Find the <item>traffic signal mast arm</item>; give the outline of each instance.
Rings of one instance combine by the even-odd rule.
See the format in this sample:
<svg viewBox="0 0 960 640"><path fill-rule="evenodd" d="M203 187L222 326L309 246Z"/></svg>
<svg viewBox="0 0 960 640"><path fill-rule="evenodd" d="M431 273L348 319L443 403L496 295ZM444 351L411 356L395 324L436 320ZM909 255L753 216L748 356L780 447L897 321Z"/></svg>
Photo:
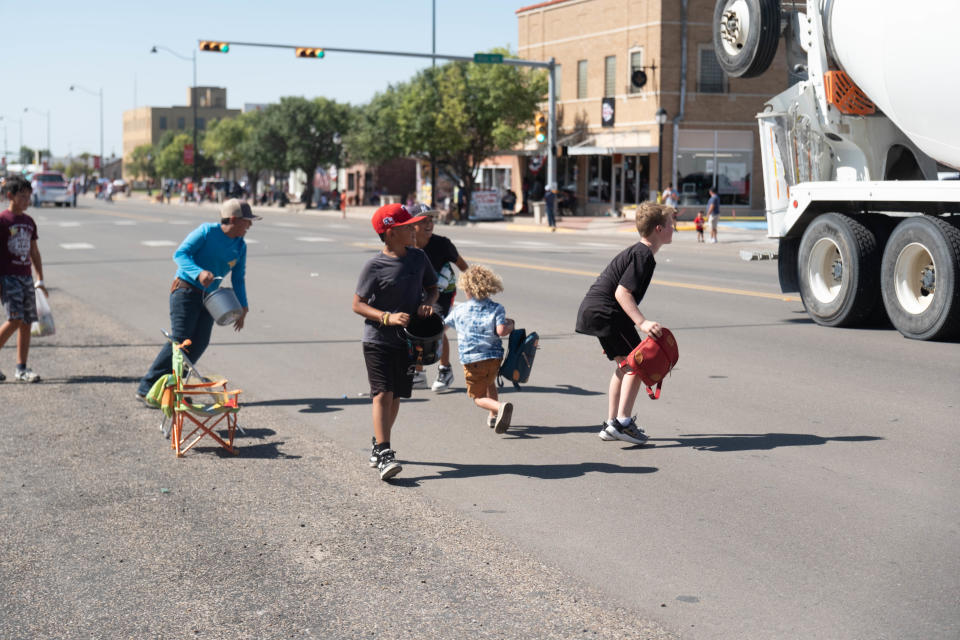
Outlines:
<svg viewBox="0 0 960 640"><path fill-rule="evenodd" d="M325 52L347 53L394 56L469 62L475 62L475 57L447 55L443 54L359 49L330 47L301 47L290 45L266 43L206 41L200 40L201 50L210 51L228 52L230 46L247 46L267 48L294 49L296 57L324 57ZM552 185L556 183L556 168L554 148L556 144L555 64L552 58L548 61L534 61L515 58L504 58L499 62L493 54L484 62L498 64L546 69L549 73L549 113L546 124L546 139L552 152L547 154L548 164L548 179ZM220 48L203 48L211 43L220 45ZM313 51L315 55L301 55L301 52Z"/></svg>

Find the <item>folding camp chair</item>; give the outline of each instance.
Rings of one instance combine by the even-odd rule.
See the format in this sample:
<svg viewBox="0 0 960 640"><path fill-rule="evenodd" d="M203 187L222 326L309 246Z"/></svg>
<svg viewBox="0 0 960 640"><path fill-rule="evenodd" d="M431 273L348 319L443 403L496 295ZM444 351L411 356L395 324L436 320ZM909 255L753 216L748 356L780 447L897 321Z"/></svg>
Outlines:
<svg viewBox="0 0 960 640"><path fill-rule="evenodd" d="M211 380L203 379L185 353L190 344L189 340L179 343L175 342L170 335L164 332L173 345L172 365L174 384L172 391L173 414L171 440L171 446L179 457L192 448L204 437L210 437L230 453L237 454L237 450L233 445L237 424L237 415L240 411L239 398L240 390L227 390L227 379ZM222 438L213 430L224 422L227 428L227 440ZM190 376L195 376L202 381L193 383L189 382ZM191 431L184 434L184 425Z"/></svg>

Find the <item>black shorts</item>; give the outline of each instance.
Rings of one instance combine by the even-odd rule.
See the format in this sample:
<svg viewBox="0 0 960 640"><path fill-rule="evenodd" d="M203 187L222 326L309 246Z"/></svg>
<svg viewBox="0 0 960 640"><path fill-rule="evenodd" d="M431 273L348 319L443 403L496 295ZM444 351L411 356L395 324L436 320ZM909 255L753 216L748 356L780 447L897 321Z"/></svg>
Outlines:
<svg viewBox="0 0 960 640"><path fill-rule="evenodd" d="M375 396L382 392L392 392L394 397L405 398L411 398L412 380L415 368L408 351L404 346L400 348L377 344L363 342L363 348L364 358L367 370L371 397Z"/></svg>
<svg viewBox="0 0 960 640"><path fill-rule="evenodd" d="M600 336L598 338L605 354L609 360L613 360L619 356L628 356L641 341L639 334L634 325L621 324L617 324L612 326L612 333L607 336Z"/></svg>
<svg viewBox="0 0 960 640"><path fill-rule="evenodd" d="M449 315L456 292L452 291L453 292L442 293L440 294L436 303L440 310L440 314L441 319L445 319L447 315Z"/></svg>

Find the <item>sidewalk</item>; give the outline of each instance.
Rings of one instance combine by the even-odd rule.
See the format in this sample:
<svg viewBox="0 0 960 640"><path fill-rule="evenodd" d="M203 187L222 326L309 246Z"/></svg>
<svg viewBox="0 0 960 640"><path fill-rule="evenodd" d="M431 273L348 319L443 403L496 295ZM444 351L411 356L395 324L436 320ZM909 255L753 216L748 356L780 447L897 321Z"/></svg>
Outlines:
<svg viewBox="0 0 960 640"><path fill-rule="evenodd" d="M627 211L623 217L605 216L558 216L556 233L582 233L602 235L618 235L624 233L636 233L633 211ZM758 243L768 245L774 242L766 237L766 222L752 217L748 219L721 216L718 230L721 243L736 242ZM345 213L332 209L305 209L301 204L293 203L284 207L252 205L256 214L268 218L278 214L296 214L322 217L369 221L378 207L372 206L352 206L347 208ZM498 221L464 221L454 222L449 225L438 225L439 230L446 226L471 227L530 233L552 233L545 219L538 225L532 215L514 215ZM168 206L218 208L220 204L213 202L179 204L178 198L174 198L170 205L163 205L139 192L131 197L151 202L158 207ZM693 222L683 221L678 223L677 230L681 232L694 232Z"/></svg>

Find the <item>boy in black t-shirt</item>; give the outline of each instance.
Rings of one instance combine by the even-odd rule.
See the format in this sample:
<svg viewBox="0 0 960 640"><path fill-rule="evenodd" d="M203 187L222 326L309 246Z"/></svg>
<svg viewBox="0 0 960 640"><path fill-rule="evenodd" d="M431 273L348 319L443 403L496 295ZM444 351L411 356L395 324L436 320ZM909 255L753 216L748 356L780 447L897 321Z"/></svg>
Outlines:
<svg viewBox="0 0 960 640"><path fill-rule="evenodd" d="M420 205L419 213L425 218L414 225L416 232L416 246L424 251L438 276L439 297L437 303L441 317L448 317L455 296L457 279L454 275L453 264L463 272L469 267L450 239L433 233L435 220L440 211L427 209L425 205ZM434 392L448 389L453 380L453 375L450 359L450 348L448 338L444 332L442 339L442 349L437 377L432 386ZM426 374L419 368L414 377L413 388L426 388Z"/></svg>
<svg viewBox="0 0 960 640"><path fill-rule="evenodd" d="M437 277L425 254L415 247L414 224L422 220L422 216L414 217L400 204L380 206L372 218L373 227L385 244L383 250L364 264L352 303L352 310L365 318L363 330L363 349L373 403L372 412L374 434L370 465L378 468L381 480L387 480L403 470L390 446L391 431L398 414L400 398L410 398L414 366L410 357L403 328L409 325L412 316L426 317L433 313L432 305L438 297Z"/></svg>
<svg viewBox="0 0 960 640"><path fill-rule="evenodd" d="M619 364L641 342L637 330L657 336L662 332L659 322L647 319L638 307L651 281L656 264L654 256L660 247L672 241L676 211L673 207L645 201L637 209L636 224L641 240L614 257L590 288L580 306L576 327L576 332L597 336L608 359L616 362L617 366L609 382L608 417L598 435L603 440L618 440L639 444L645 443L648 437L631 416L634 403L642 382L637 375L625 375Z"/></svg>

